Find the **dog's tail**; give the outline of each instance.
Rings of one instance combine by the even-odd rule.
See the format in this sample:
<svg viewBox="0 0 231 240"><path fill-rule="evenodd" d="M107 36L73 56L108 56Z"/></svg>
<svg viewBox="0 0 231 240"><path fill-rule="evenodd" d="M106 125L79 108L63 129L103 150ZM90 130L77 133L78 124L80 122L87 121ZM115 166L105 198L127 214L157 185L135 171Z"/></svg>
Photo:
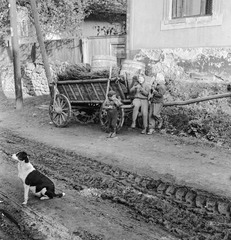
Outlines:
<svg viewBox="0 0 231 240"><path fill-rule="evenodd" d="M61 197L65 196L65 193L58 193L56 194L55 192L54 197L62 198Z"/></svg>

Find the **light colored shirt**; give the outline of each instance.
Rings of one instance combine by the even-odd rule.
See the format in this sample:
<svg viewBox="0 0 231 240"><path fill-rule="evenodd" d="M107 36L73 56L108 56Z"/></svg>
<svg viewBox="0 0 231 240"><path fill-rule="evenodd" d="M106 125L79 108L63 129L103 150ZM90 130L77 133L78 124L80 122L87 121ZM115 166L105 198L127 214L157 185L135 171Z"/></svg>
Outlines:
<svg viewBox="0 0 231 240"><path fill-rule="evenodd" d="M139 83L135 84L130 90L130 92L134 94L134 98L145 99L149 98L148 97L149 89L149 87L145 82L141 84Z"/></svg>

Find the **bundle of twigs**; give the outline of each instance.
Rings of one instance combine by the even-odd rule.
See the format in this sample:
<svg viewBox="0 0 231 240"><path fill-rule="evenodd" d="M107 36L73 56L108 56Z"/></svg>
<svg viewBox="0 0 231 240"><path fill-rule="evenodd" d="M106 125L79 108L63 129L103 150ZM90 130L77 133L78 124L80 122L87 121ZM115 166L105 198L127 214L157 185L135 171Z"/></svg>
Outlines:
<svg viewBox="0 0 231 240"><path fill-rule="evenodd" d="M109 76L109 70L107 70L91 71L90 67L85 66L82 64L73 64L67 66L64 71L61 72L57 74L59 82L60 81L69 80L80 80L91 79L108 78ZM112 72L112 77L114 77L118 76L119 71L118 67L113 67Z"/></svg>

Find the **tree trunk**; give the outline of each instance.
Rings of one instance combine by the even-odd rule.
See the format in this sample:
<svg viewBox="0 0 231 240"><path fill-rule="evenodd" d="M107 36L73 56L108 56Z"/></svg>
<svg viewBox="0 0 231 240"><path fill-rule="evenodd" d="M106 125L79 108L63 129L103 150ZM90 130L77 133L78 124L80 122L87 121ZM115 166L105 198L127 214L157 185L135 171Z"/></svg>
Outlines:
<svg viewBox="0 0 231 240"><path fill-rule="evenodd" d="M42 56L43 62L44 67L47 79L51 97L53 96L53 89L54 87L51 73L49 65L49 63L46 51L45 46L43 39L42 33L39 22L39 18L38 14L35 0L30 0L30 1L32 12L34 19L35 27L36 29L37 39L39 43L40 48Z"/></svg>
<svg viewBox="0 0 231 240"><path fill-rule="evenodd" d="M22 91L21 76L20 57L19 45L18 41L17 22L17 16L16 1L14 0L9 0L10 14L11 32L12 46L13 58L14 78L15 88L16 104L16 108L17 110L21 110L23 107L23 96Z"/></svg>

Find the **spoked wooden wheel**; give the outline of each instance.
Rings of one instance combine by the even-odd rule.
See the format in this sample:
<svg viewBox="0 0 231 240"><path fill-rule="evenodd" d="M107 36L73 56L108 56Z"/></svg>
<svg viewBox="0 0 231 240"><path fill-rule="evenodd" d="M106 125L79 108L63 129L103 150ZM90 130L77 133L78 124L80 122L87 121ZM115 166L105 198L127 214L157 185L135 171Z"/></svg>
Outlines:
<svg viewBox="0 0 231 240"><path fill-rule="evenodd" d="M60 127L65 127L68 123L70 119L71 115L71 106L70 102L67 97L62 94L57 94L55 98L55 100L52 100L49 108L49 113L51 120L54 124L55 126Z"/></svg>
<svg viewBox="0 0 231 240"><path fill-rule="evenodd" d="M109 125L107 113L107 110L103 108L103 104L100 109L99 118L100 119L100 123L102 130L107 132L109 129ZM118 131L122 128L124 121L124 109L120 108L118 110L117 127L117 131Z"/></svg>

